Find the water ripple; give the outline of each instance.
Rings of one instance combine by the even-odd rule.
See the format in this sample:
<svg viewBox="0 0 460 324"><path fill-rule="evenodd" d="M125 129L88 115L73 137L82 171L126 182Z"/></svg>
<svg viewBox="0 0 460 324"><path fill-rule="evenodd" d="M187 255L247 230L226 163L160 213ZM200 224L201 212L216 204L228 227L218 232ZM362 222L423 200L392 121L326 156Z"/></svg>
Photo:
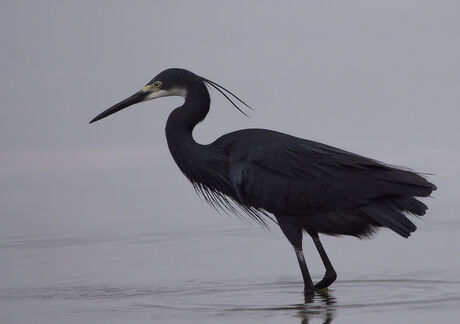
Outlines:
<svg viewBox="0 0 460 324"><path fill-rule="evenodd" d="M295 304L282 306L276 305L267 307L264 301L257 301L262 296L269 297L278 296L277 300L282 299L283 295L297 298L301 296L301 283L297 280L281 280L274 282L220 282L216 281L204 282L188 282L176 285L149 287L105 285L94 285L55 286L21 289L4 289L0 291L0 300L25 300L29 299L48 300L103 300L136 299L147 297L144 303L133 303L140 307L156 307L176 309L192 308L223 307L230 311L253 310L277 310L297 308L305 304ZM327 306L332 305L336 308L352 308L415 305L460 301L460 281L443 280L402 279L365 279L361 280L344 280L335 282L333 289L326 290L317 295L317 299L311 304L310 308L320 307L322 303ZM148 302L162 299L167 300L177 300L175 304ZM238 300L238 304L231 304L231 300Z"/></svg>

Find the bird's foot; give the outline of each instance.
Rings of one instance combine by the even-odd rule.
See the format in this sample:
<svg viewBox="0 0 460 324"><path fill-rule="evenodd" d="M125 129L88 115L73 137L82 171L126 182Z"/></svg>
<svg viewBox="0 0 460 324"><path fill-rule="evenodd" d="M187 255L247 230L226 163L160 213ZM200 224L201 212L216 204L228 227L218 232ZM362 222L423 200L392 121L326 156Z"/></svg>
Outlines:
<svg viewBox="0 0 460 324"><path fill-rule="evenodd" d="M304 292L304 299L305 303L309 303L313 302L315 295L315 291L314 289L305 287Z"/></svg>
<svg viewBox="0 0 460 324"><path fill-rule="evenodd" d="M337 275L335 271L333 269L332 271L326 272L325 275L322 280L315 284L314 286L315 290L321 290L327 288L337 279Z"/></svg>

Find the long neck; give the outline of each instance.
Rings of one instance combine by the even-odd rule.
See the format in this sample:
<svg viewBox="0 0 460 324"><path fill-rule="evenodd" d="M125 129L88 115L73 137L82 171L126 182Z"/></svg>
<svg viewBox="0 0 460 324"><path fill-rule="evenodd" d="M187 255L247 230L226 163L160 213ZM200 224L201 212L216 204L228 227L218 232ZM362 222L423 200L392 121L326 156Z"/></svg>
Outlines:
<svg viewBox="0 0 460 324"><path fill-rule="evenodd" d="M166 135L169 148L172 155L181 170L189 179L194 177L193 173L195 172L193 166L201 164L196 163L204 158L206 149L204 145L200 145L194 141L192 134L194 127L205 118L209 110L210 104L210 96L205 84L201 82L191 84L187 88L187 93L184 104L180 107L175 109L168 118L166 126Z"/></svg>
<svg viewBox="0 0 460 324"><path fill-rule="evenodd" d="M204 83L198 82L188 86L184 104L180 107L176 108L169 116L166 126L166 133L167 137L173 136L177 133L188 133L190 136L195 126L205 118L209 110L210 104L210 98L209 93Z"/></svg>

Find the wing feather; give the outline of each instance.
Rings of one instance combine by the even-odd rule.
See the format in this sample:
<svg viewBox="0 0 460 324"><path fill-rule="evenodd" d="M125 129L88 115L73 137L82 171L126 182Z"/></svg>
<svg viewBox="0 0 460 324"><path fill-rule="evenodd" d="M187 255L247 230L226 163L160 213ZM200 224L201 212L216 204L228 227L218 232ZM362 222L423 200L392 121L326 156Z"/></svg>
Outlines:
<svg viewBox="0 0 460 324"><path fill-rule="evenodd" d="M274 141L251 148L246 155L233 159L230 165L229 176L238 198L244 204L276 214L305 215L347 212L358 210L360 214L366 215L380 226L387 226L406 238L415 229L415 225L404 216L404 212L420 215L425 214L426 206L413 197L428 197L436 187L416 172L392 166L319 143L290 137L290 140Z"/></svg>

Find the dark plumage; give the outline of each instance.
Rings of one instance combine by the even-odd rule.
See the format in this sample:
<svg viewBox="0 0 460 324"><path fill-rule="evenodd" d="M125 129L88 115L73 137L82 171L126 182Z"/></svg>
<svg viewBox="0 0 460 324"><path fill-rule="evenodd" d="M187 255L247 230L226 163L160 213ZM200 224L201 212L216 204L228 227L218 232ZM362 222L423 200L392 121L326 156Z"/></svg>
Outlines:
<svg viewBox="0 0 460 324"><path fill-rule="evenodd" d="M412 171L395 167L323 144L264 129L246 129L226 134L207 146L195 143L192 134L194 128L209 112L210 100L207 84L215 88L241 110L235 102L245 103L220 85L182 69L170 69L162 72L136 94L98 115L92 122L105 117L134 103L167 95L182 95L185 99L184 105L171 112L166 125L166 135L170 152L182 172L192 183L194 187L211 205L237 213L241 210L255 220L263 224L270 213L274 215L283 232L295 248L304 279L306 295L311 295L314 290L302 253L302 230L310 233L326 267L325 277L314 288L319 289L329 286L337 277L319 239L318 233L364 237L369 236L379 227L387 227L403 237L409 237L417 228L408 218L408 214L423 216L428 207L414 197L428 197L436 187L420 175Z"/></svg>

